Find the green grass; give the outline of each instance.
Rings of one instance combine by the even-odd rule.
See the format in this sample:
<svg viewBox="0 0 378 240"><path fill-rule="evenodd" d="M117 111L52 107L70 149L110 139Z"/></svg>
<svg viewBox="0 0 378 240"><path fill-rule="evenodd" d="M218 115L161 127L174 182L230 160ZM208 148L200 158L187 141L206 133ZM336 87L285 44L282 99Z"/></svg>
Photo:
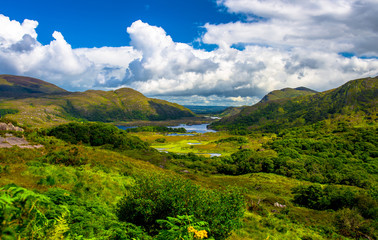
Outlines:
<svg viewBox="0 0 378 240"><path fill-rule="evenodd" d="M219 142L219 140L226 139L234 136L227 133L223 132L200 134L196 134L193 136L177 135L179 136L169 136L165 134L144 132L142 133L129 133L140 138L145 141L150 143L151 147L174 153L186 154L190 153L201 154L219 153L223 156L229 156L233 153L237 152L240 148L247 149L257 149L261 148L262 144L268 141L271 137L263 137L258 139L250 137L245 139L249 141L245 143L229 142ZM164 143L157 142L156 140L161 138L166 139Z"/></svg>
<svg viewBox="0 0 378 240"><path fill-rule="evenodd" d="M292 188L314 183L271 173L258 172L235 176L212 174L208 171L190 169L190 173L181 171L186 168L179 165L170 165L170 159L164 155L153 154L150 156L168 164L162 165L158 162L154 165L146 161L138 160L131 156L136 153L111 151L102 147L92 147L79 144L72 145L60 140L32 132L27 135L27 139L45 145L44 149L20 149L16 147L11 149L0 149L0 186L14 183L22 187L41 193L49 193L63 189L64 193L74 197L76 206L71 205L72 218L85 226L80 228L72 222L69 223L71 233L76 232L96 238L105 234L106 230L111 227L104 223L119 225L113 211L117 202L135 186L135 180L138 176L155 174L163 176L180 176L191 181L205 189L228 189L239 188L246 198L244 215L241 228L233 232L228 240L255 239L351 239L340 235L335 223L335 217L340 213L328 210L320 211L298 206L293 203ZM157 147L169 147L172 151L184 153L209 153L218 152L230 154L239 150L240 146L254 150L259 150L272 140L278 140L274 134L269 135L257 134L246 136L247 142L240 143L229 140L236 136L223 132L200 134L193 136L168 136L156 133L143 133L129 134L139 137ZM47 157L49 153L64 152L68 153L73 149L77 149L78 154L77 158L85 159L85 164L72 166L68 165L50 164ZM218 159L206 159L194 164L206 164L210 165ZM155 139L166 138L166 143L157 143ZM104 225L90 223L99 218ZM276 202L287 207L281 208L274 206ZM268 149L256 153L268 154ZM373 220L363 220L366 226ZM359 187L349 186L354 190L361 190ZM286 135L295 134L299 134L292 130ZM188 145L188 143L202 143L199 145ZM304 131L301 135L312 133ZM330 129L331 132L338 129Z"/></svg>

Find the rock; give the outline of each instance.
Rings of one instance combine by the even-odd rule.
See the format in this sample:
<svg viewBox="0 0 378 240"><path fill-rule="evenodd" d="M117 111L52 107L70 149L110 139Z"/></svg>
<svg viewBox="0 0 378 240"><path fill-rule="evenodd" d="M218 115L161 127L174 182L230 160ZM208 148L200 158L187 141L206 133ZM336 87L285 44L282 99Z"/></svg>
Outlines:
<svg viewBox="0 0 378 240"><path fill-rule="evenodd" d="M0 123L0 130L5 131L18 131L22 132L25 130L21 128L13 125L12 123Z"/></svg>

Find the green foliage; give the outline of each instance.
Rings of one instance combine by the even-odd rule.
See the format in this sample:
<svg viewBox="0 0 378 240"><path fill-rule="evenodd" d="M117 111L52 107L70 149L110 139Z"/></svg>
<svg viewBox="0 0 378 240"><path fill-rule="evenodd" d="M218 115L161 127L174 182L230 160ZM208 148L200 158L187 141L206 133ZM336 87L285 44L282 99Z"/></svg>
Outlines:
<svg viewBox="0 0 378 240"><path fill-rule="evenodd" d="M248 143L248 139L247 139L244 137L228 137L230 138L221 139L214 142L218 143L231 142L235 142L239 144L243 144Z"/></svg>
<svg viewBox="0 0 378 240"><path fill-rule="evenodd" d="M236 115L225 118L213 123L211 126L218 129L227 129L232 131L240 129L246 130L250 132L254 130L261 130L267 132L279 132L281 129L286 128L306 125L316 123L323 120L336 118L341 115L353 115L362 113L373 119L377 111L375 106L378 93L378 77L354 80L349 82L338 88L317 94L290 98L279 99L274 101L262 102L249 107L245 107Z"/></svg>
<svg viewBox="0 0 378 240"><path fill-rule="evenodd" d="M167 220L157 220L157 223L161 225L163 229L159 231L159 233L155 239L158 240L173 240L180 239L184 240L205 239L210 239L207 237L209 232L208 223L203 221L197 221L193 215L188 216L188 215L173 217L167 217Z"/></svg>
<svg viewBox="0 0 378 240"><path fill-rule="evenodd" d="M162 126L141 126L143 127L131 128L125 130L128 132L156 132L163 133L167 132L172 133L186 133L186 129L184 128L174 128Z"/></svg>
<svg viewBox="0 0 378 240"><path fill-rule="evenodd" d="M281 130L278 135L263 145L263 148L256 150L242 149L228 157L221 157L216 164L217 172L233 175L261 172L273 173L293 178L307 180L312 182L351 185L367 188L371 187L375 183L378 170L378 162L374 160L377 158L378 154L376 147L378 144L378 131L376 125L364 125L356 127L347 122L342 121L330 123L324 121L313 125Z"/></svg>
<svg viewBox="0 0 378 240"><path fill-rule="evenodd" d="M16 238L39 239L46 239L48 235L56 226L57 221L63 221L67 212L64 208L56 209L61 213L54 218L48 218L47 214L50 209L51 202L49 198L41 194L16 186L9 185L0 189L0 228L2 235L1 237L10 239L12 235ZM60 231L60 235L65 233L68 229L64 231Z"/></svg>
<svg viewBox="0 0 378 240"><path fill-rule="evenodd" d="M361 228L363 224L364 220L357 210L353 209L346 208L339 210L336 214L335 218L335 222L336 226L343 235L357 239L364 236L361 231Z"/></svg>
<svg viewBox="0 0 378 240"><path fill-rule="evenodd" d="M19 112L19 110L15 109L0 109L0 117L3 117L7 114L15 114Z"/></svg>
<svg viewBox="0 0 378 240"><path fill-rule="evenodd" d="M271 101L274 100L286 98L292 98L300 96L309 95L316 93L316 91L307 88L301 87L299 88L294 88L296 89L289 88L285 88L280 90L276 90L269 93L262 98L261 102Z"/></svg>
<svg viewBox="0 0 378 240"><path fill-rule="evenodd" d="M193 117L194 115L191 111L177 104L173 104L161 100L153 99L149 101L148 102L153 109L154 107L154 109L157 114L151 115L149 116L149 120L160 120L173 119L177 119L185 117Z"/></svg>
<svg viewBox="0 0 378 240"><path fill-rule="evenodd" d="M338 187L330 185L323 188L320 184L314 184L316 185L303 186L299 186L293 189L294 198L294 202L302 206L314 209L322 210L329 209L338 210L342 208L356 208L365 218L369 218L374 219L378 218L378 202L376 201L364 191L353 191L348 188L342 187Z"/></svg>
<svg viewBox="0 0 378 240"><path fill-rule="evenodd" d="M160 143L165 143L166 141L166 139L164 138L157 138L155 141L155 142Z"/></svg>
<svg viewBox="0 0 378 240"><path fill-rule="evenodd" d="M78 166L87 164L87 160L85 157L81 157L79 154L79 148L75 146L68 149L64 149L50 152L44 156L42 158L43 161L52 164L62 164L66 166Z"/></svg>
<svg viewBox="0 0 378 240"><path fill-rule="evenodd" d="M109 124L99 123L70 123L55 127L49 130L47 134L58 138L73 144L84 143L93 146L97 146L110 145L112 149L123 150L137 149L144 150L151 150L147 144L136 137L128 135L126 132L119 129L113 125Z"/></svg>
<svg viewBox="0 0 378 240"><path fill-rule="evenodd" d="M130 222L146 228L150 233L157 234L159 227L156 221L160 219L164 219L170 216L187 215L193 215L196 219L200 219L209 223L209 228L212 230L211 235L216 239L225 239L239 224L239 219L243 214L244 205L242 196L238 192L232 191L219 191L202 189L188 180L185 180L179 177L172 177L153 175L151 176L141 176L136 179L136 186L130 190L130 193L126 194L118 204L117 210L117 214L120 220Z"/></svg>

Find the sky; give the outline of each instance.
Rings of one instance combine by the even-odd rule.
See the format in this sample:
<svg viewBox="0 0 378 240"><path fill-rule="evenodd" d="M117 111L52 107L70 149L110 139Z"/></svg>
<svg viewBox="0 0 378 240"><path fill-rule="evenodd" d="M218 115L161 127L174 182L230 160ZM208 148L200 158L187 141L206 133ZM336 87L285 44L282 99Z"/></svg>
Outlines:
<svg viewBox="0 0 378 240"><path fill-rule="evenodd" d="M304 86L318 91L322 91L337 87L352 79L378 76L378 0L193 0L189 1L179 0L93 0L89 1L79 0L1 0L0 9L0 74L11 74L35 77L50 82L70 91L84 91L89 89L110 90L127 87L140 91L145 95L187 105L219 105L230 106L253 105L269 92L278 89Z"/></svg>

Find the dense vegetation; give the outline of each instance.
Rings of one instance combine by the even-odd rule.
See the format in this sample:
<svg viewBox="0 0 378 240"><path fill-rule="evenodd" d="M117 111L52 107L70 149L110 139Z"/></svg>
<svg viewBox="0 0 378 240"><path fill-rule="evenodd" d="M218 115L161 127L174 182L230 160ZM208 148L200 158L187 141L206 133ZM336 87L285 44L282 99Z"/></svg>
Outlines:
<svg viewBox="0 0 378 240"><path fill-rule="evenodd" d="M260 102L265 102L280 99L297 97L299 96L312 95L316 93L316 91L304 87L300 87L298 88L293 89L291 88L285 88L280 90L276 90L269 93L262 98Z"/></svg>
<svg viewBox="0 0 378 240"><path fill-rule="evenodd" d="M0 239L171 239L226 239L231 240L264 239L378 239L378 145L375 98L375 91L370 80L359 80L332 91L298 98L294 101L268 101L255 107L245 119L255 123L248 122L234 126L225 121L219 123L231 131L202 134L171 136L167 133L173 129L162 127L147 127L126 131L106 123L74 122L49 128L35 129L25 128L24 132L1 131L0 136L6 141L6 137L24 137L32 143L43 144L44 148L22 147L0 148ZM308 101L325 116L317 117L318 112L314 112L312 121L287 118L284 122L283 117L310 115L303 106L308 106ZM221 157L210 157L203 153L213 153L222 152ZM257 119L257 114L267 114L264 119ZM289 112L287 106L295 104L296 108ZM331 97L339 106L333 105L328 101ZM166 152L159 152L150 146L161 148ZM326 103L332 105L324 111ZM357 92L362 92L366 97L359 96ZM12 120L2 118L6 123Z"/></svg>
<svg viewBox="0 0 378 240"><path fill-rule="evenodd" d="M160 228L158 224L157 220L169 217L183 215L191 215L198 220L207 221L210 230L212 231L208 234L216 239L224 239L230 235L231 231L240 225L239 219L243 216L244 202L242 197L237 191L230 189L227 191L218 191L203 189L188 180L184 180L180 177L176 177L169 179L162 178L158 176L150 176L136 179L136 187L118 203L117 214L120 220L130 222L140 226L145 226L148 231L153 234L158 232Z"/></svg>
<svg viewBox="0 0 378 240"><path fill-rule="evenodd" d="M212 124L212 128L233 130L237 134L244 134L256 130L261 130L267 132L277 132L282 129L316 123L323 120L332 119L347 115L361 115L373 121L376 117L377 109L378 83L378 77L354 80L349 82L338 88L321 93L293 98L287 98L264 102L248 107L243 108L238 114L225 118Z"/></svg>
<svg viewBox="0 0 378 240"><path fill-rule="evenodd" d="M3 117L7 114L14 114L20 112L16 109L0 109L0 117Z"/></svg>
<svg viewBox="0 0 378 240"><path fill-rule="evenodd" d="M170 172L162 173L159 169L140 163L114 151L135 149L142 150L150 150L147 144L112 125L99 123L71 123L43 131L30 133L29 137L44 144L46 148L43 152L31 149L1 149L0 156L2 183L3 187L0 192L0 212L2 239L62 239L80 239L84 238L109 239L150 239L154 236L164 235L167 230L165 224L167 220L186 217L191 219L186 228L193 227L193 231L184 233L193 240L196 231L218 239L223 239L229 235L232 230L240 226L240 218L243 214L244 202L242 195L236 190L212 190L203 188ZM5 182L10 181L24 185L24 180L29 181L29 186L33 186L35 191L12 184L3 186ZM47 134L62 139L66 142L44 135ZM14 172L20 165L23 170L20 172ZM112 145L105 148L113 151L104 150L104 145ZM196 223L204 223L197 226Z"/></svg>
<svg viewBox="0 0 378 240"><path fill-rule="evenodd" d="M185 128L179 127L181 128L176 128L161 126L144 126L140 127L130 128L126 129L127 132L149 132L172 133L185 133L187 132Z"/></svg>
<svg viewBox="0 0 378 240"><path fill-rule="evenodd" d="M87 144L91 146L102 146L106 145L108 148L122 150L131 150L135 149L146 150L151 150L147 144L136 137L130 136L124 131L119 129L112 125L101 123L70 123L51 128L47 131L47 135L56 137L70 143L75 144L82 143Z"/></svg>

